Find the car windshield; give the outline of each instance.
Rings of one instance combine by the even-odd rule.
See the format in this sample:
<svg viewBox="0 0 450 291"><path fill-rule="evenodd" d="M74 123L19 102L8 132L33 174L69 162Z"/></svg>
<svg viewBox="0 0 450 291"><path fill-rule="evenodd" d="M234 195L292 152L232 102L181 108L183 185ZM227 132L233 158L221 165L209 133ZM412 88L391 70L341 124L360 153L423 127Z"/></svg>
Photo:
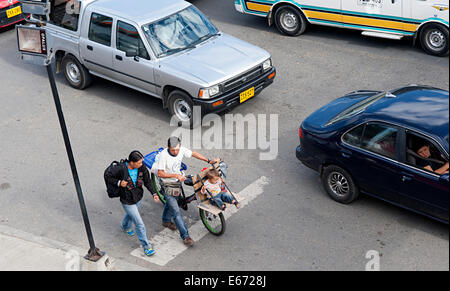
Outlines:
<svg viewBox="0 0 450 291"><path fill-rule="evenodd" d="M329 121L326 125L327 126L331 125L342 120L355 116L365 111L368 107L376 102L382 98L386 96L387 92L381 92L383 93L376 94L373 96L367 98L353 105L347 109L340 113Z"/></svg>
<svg viewBox="0 0 450 291"><path fill-rule="evenodd" d="M170 16L156 22L145 25L142 28L146 37L157 57L167 56L186 49L196 47L194 46L217 34L218 30L214 26L200 11L193 6L191 6L183 10Z"/></svg>

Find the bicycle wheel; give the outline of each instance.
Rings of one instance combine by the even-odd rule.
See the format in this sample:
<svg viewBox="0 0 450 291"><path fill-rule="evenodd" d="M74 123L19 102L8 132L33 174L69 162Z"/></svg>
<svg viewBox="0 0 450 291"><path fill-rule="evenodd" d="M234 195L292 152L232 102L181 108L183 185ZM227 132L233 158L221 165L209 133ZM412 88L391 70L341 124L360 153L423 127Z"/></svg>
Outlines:
<svg viewBox="0 0 450 291"><path fill-rule="evenodd" d="M159 179L155 174L151 174L152 180L153 183L158 196L159 196L160 201L164 204L166 203L163 192L161 184Z"/></svg>
<svg viewBox="0 0 450 291"><path fill-rule="evenodd" d="M222 235L225 231L226 227L225 219L223 213L219 213L218 215L214 215L201 209L199 209L199 213L202 221L207 230L214 235L218 236Z"/></svg>

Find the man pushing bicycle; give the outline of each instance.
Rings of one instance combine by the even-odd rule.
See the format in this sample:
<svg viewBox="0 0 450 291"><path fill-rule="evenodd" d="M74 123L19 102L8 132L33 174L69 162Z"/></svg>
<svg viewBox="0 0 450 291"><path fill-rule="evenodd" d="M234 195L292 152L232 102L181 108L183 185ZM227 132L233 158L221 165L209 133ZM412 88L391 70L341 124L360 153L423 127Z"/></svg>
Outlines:
<svg viewBox="0 0 450 291"><path fill-rule="evenodd" d="M161 180L166 204L165 202L162 218L162 225L172 230L179 230L181 238L186 246L193 246L194 242L190 237L188 230L182 216L180 208L178 204L182 191L180 183L184 182L186 178L181 171L181 164L184 157L189 158L193 157L213 165L216 162L220 162L220 159L211 160L199 153L190 150L182 146L181 145L181 140L177 137L170 137L168 140L168 148L164 149L159 155L158 169L158 176Z"/></svg>

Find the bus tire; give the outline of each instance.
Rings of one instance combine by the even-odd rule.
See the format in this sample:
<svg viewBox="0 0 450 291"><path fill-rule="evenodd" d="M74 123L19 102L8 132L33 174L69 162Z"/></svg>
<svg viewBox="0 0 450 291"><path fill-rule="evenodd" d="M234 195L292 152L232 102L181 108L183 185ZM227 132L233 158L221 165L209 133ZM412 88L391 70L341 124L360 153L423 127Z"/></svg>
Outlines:
<svg viewBox="0 0 450 291"><path fill-rule="evenodd" d="M306 30L307 22L305 17L299 10L295 8L290 5L283 5L276 10L275 15L275 22L278 29L281 33L291 36L297 36L302 34Z"/></svg>
<svg viewBox="0 0 450 291"><path fill-rule="evenodd" d="M420 39L421 45L425 52L431 55L440 56L444 56L448 55L449 51L449 32L448 28L441 24L437 23L427 24L421 31L420 34Z"/></svg>

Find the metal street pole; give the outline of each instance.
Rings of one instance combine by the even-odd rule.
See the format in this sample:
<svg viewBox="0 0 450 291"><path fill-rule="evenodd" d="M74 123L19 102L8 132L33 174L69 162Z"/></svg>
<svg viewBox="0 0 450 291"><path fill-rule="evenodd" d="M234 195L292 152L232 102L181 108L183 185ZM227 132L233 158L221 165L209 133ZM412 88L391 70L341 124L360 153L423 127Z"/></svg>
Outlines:
<svg viewBox="0 0 450 291"><path fill-rule="evenodd" d="M66 149L71 168L72 173L83 218L90 247L87 255L85 258L91 261L98 261L104 254L100 250L96 248L85 203L77 170L66 125L64 117L58 92L56 85L54 71L51 63L46 66L51 88L61 128Z"/></svg>

